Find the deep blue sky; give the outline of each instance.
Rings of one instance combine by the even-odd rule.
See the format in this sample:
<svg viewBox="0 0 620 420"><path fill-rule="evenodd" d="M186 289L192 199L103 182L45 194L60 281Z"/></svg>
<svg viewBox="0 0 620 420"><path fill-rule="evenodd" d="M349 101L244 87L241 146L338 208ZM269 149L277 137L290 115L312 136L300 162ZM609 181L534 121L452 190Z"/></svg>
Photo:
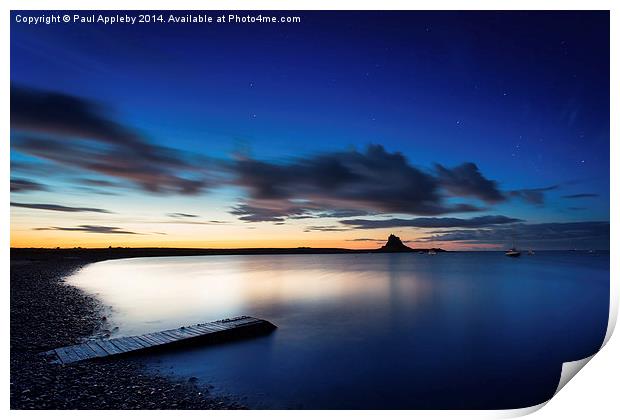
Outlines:
<svg viewBox="0 0 620 420"><path fill-rule="evenodd" d="M605 221L609 220L609 17L607 12L300 12L301 24L244 25L37 25L11 24L11 78L13 85L80 97L103 104L117 122L131 128L152 143L227 161L236 152L248 153L254 159L272 163L319 154L365 149L369 144L381 144L388 153L401 152L413 166L432 173L436 162L448 168L473 161L486 179L495 180L502 191L547 188L542 204L513 199L494 204L488 211L458 217L500 214L534 223L553 222ZM33 160L33 156L13 150L13 162Z"/></svg>

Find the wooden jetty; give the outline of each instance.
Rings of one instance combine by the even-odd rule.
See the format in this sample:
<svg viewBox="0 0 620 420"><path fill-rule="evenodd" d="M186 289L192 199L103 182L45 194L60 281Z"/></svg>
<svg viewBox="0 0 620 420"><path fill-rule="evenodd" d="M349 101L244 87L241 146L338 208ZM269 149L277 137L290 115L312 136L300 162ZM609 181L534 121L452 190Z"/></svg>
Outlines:
<svg viewBox="0 0 620 420"><path fill-rule="evenodd" d="M269 332L276 328L272 323L261 319L245 316L227 319L136 336L123 337L110 339L98 339L74 345L58 348L41 354L51 363L68 364L93 359L132 354L183 345L187 345L214 340L231 339L260 334Z"/></svg>

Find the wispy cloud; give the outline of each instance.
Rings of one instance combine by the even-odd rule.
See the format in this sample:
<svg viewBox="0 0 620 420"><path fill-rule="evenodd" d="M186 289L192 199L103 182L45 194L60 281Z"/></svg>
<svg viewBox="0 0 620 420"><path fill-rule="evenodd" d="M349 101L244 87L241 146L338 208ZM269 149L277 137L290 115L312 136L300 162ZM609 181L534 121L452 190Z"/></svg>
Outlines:
<svg viewBox="0 0 620 420"><path fill-rule="evenodd" d="M125 230L121 228L117 227L106 226L96 225L80 225L76 227L56 227L56 226L41 228L35 228L32 230L45 231L51 230L60 231L76 231L89 233L108 234L138 235L142 234L141 233ZM160 234L166 234L164 233L157 233Z"/></svg>
<svg viewBox="0 0 620 420"><path fill-rule="evenodd" d="M11 178L10 185L10 192L20 193L34 191L47 191L48 187L40 183L33 181L21 178Z"/></svg>
<svg viewBox="0 0 620 420"><path fill-rule="evenodd" d="M589 193L579 193L577 194L563 195L562 198L569 199L591 198L599 197L599 194Z"/></svg>
<svg viewBox="0 0 620 420"><path fill-rule="evenodd" d="M403 227L430 228L472 228L514 223L523 221L519 219L498 215L482 216L466 219L462 218L442 217L424 217L409 219L396 218L379 220L371 219L352 219L342 220L340 223L355 229L373 229Z"/></svg>
<svg viewBox="0 0 620 420"><path fill-rule="evenodd" d="M500 190L496 181L488 179L482 174L476 164L471 162L467 162L453 168L447 168L439 164L435 165L439 184L447 191L454 196L463 197L474 197L489 203L496 203L507 199Z"/></svg>
<svg viewBox="0 0 620 420"><path fill-rule="evenodd" d="M38 203L24 203L12 202L9 204L14 207L33 209L53 211L64 212L86 212L103 213L110 214L114 212L99 208L81 207L73 207L61 205L54 204Z"/></svg>
<svg viewBox="0 0 620 420"><path fill-rule="evenodd" d="M310 226L305 229L304 232L320 231L325 232L334 232L347 231L351 230L351 228L340 226L333 225L330 225L326 226Z"/></svg>
<svg viewBox="0 0 620 420"><path fill-rule="evenodd" d="M132 129L114 120L104 107L92 101L66 94L11 86L11 128L15 135L12 147L21 153L47 161L57 165L115 178L147 191L157 193L197 194L209 187L211 178L208 159L193 154L189 155L175 149L154 144Z"/></svg>
<svg viewBox="0 0 620 420"><path fill-rule="evenodd" d="M167 217L168 216L172 218L198 218L199 216L197 215L185 213L167 213Z"/></svg>
<svg viewBox="0 0 620 420"><path fill-rule="evenodd" d="M80 184L95 187L112 187L117 188L122 186L117 183L109 180L91 178L77 178L73 180Z"/></svg>
<svg viewBox="0 0 620 420"><path fill-rule="evenodd" d="M558 189L560 185L553 185L551 186L538 188L515 190L509 191L508 194L512 197L518 198L522 200L531 204L540 205L544 204L545 198L545 194L543 193L550 191Z"/></svg>
<svg viewBox="0 0 620 420"><path fill-rule="evenodd" d="M561 249L571 248L576 244L603 249L608 249L609 245L610 225L605 221L589 221L585 222L553 223L524 224L520 223L509 226L496 226L479 229L463 229L431 232L429 236L420 239L419 241L446 241L469 243L506 244L516 240L524 246L528 244L545 247L549 246Z"/></svg>

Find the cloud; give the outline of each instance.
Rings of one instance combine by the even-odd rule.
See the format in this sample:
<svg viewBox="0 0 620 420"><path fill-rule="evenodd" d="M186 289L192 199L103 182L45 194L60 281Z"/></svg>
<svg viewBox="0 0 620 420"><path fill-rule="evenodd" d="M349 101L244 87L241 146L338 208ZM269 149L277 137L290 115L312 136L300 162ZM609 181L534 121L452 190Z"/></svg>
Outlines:
<svg viewBox="0 0 620 420"><path fill-rule="evenodd" d="M580 194L563 195L562 198L570 199L589 198L594 198L599 196L599 194L591 193L578 193Z"/></svg>
<svg viewBox="0 0 620 420"><path fill-rule="evenodd" d="M73 96L55 92L43 91L12 85L10 90L11 100L10 106L11 110L10 122L13 129L72 137L97 139L103 141L122 144L140 142L142 141L131 131L107 117L103 107L90 101Z"/></svg>
<svg viewBox="0 0 620 420"><path fill-rule="evenodd" d="M137 132L113 120L102 106L86 99L64 94L11 86L11 129L14 134L12 147L19 152L71 170L76 169L119 179L139 188L154 193L198 194L210 186L214 176L207 158L196 155L188 155L178 150L153 144Z"/></svg>
<svg viewBox="0 0 620 420"><path fill-rule="evenodd" d="M35 228L32 230L45 231L51 230L58 231L75 231L91 233L108 234L140 235L140 233L124 230L118 227L114 227L97 225L80 225L76 227L57 227ZM164 233L156 233L159 234L166 234Z"/></svg>
<svg viewBox="0 0 620 420"><path fill-rule="evenodd" d="M544 193L559 188L559 185L551 185L553 186L537 188L530 189L512 190L507 193L512 197L518 198L522 200L531 204L540 205L544 204L545 198Z"/></svg>
<svg viewBox="0 0 620 420"><path fill-rule="evenodd" d="M108 108L88 99L62 93L11 86L11 136L13 150L37 160L37 164L57 168L49 173L70 174L85 186L101 188L131 187L152 193L198 195L218 186L241 186L245 194L230 212L244 221L253 222L265 221L278 223L288 219L357 217L378 214L402 214L416 216L438 216L448 214L486 211L489 205L503 201L510 197L519 197L531 203L543 203L542 189L518 190L508 193L501 191L497 182L484 176L476 164L469 162L450 168L437 164L431 172L414 166L400 152L387 152L382 145L371 145L362 151L352 150L322 153L275 162L262 161L245 156L229 161L218 160L153 143L139 132L117 121ZM31 164L17 162L14 167L19 171L37 170ZM472 203L472 199L483 201L484 206ZM453 198L466 199L462 203Z"/></svg>
<svg viewBox="0 0 620 420"><path fill-rule="evenodd" d="M331 210L318 213L314 216L317 218L342 218L363 216L367 216L372 215L377 213L363 210L347 209L340 209L338 210Z"/></svg>
<svg viewBox="0 0 620 420"><path fill-rule="evenodd" d="M358 242L383 242L387 239L382 239L364 238L357 238L353 239L349 239L345 241Z"/></svg>
<svg viewBox="0 0 620 420"><path fill-rule="evenodd" d="M331 225L327 226L310 226L305 229L304 232L320 231L325 232L332 232L347 231L351 230L351 228L339 226Z"/></svg>
<svg viewBox="0 0 620 420"><path fill-rule="evenodd" d="M107 180L102 179L86 178L75 178L74 181L84 185L96 187L122 187L118 183Z"/></svg>
<svg viewBox="0 0 620 420"><path fill-rule="evenodd" d="M474 197L489 203L503 202L506 198L503 193L499 190L497 182L486 178L482 174L475 163L467 162L450 169L438 164L435 165L439 184L450 194L459 197Z"/></svg>
<svg viewBox="0 0 620 420"><path fill-rule="evenodd" d="M278 163L271 163L248 158L237 159L231 171L236 174L234 183L248 191L248 201L234 208L231 212L246 221L280 221L289 217L312 217L317 213L332 214L324 217L336 217L344 212L393 213L428 215L462 212L475 212L483 209L471 204L450 204L444 203L437 177L411 165L402 154L387 152L381 145L370 145L364 152L354 151L325 153Z"/></svg>
<svg viewBox="0 0 620 420"><path fill-rule="evenodd" d="M480 216L467 219L459 218L444 217L440 218L436 217L423 217L411 219L404 219L396 218L379 220L367 219L351 219L339 221L341 224L349 226L355 229L373 229L403 227L430 228L475 228L480 227L515 223L523 220L499 215L493 216Z"/></svg>
<svg viewBox="0 0 620 420"><path fill-rule="evenodd" d="M590 248L595 249L609 249L610 227L609 221L589 221L586 222L550 223L528 224L516 224L509 227L499 226L481 229L432 232L432 236L420 239L420 241L450 241L474 244L482 243L487 244L508 245L514 240L522 247L534 247L556 249Z"/></svg>
<svg viewBox="0 0 620 420"><path fill-rule="evenodd" d="M185 220L177 219L179 220L158 222L156 223L171 224L177 224L198 225L209 225L226 224L230 222L225 221L212 220L208 221L199 221Z"/></svg>
<svg viewBox="0 0 620 420"><path fill-rule="evenodd" d="M21 178L11 178L10 185L10 191L17 193L35 191L47 191L48 189L46 186L37 182Z"/></svg>
<svg viewBox="0 0 620 420"><path fill-rule="evenodd" d="M50 211L69 212L90 212L111 214L113 212L103 209L99 208L79 207L72 207L54 204L32 203L24 203L12 202L9 204L13 207L16 207L32 209L46 210Z"/></svg>
<svg viewBox="0 0 620 420"><path fill-rule="evenodd" d="M296 200L254 200L247 203L239 203L230 210L231 214L238 216L239 220L250 222L281 222L287 219L293 220L319 218L336 218L362 216L374 214L368 211L352 209L325 209L323 205L319 205L309 202L305 202L301 205L293 202Z"/></svg>
<svg viewBox="0 0 620 420"><path fill-rule="evenodd" d="M195 218L200 217L197 215L184 213L180 213L176 212L178 213L168 213L167 216L174 218Z"/></svg>
<svg viewBox="0 0 620 420"><path fill-rule="evenodd" d="M231 209L230 213L237 216L240 220L248 222L281 222L288 218L303 218L307 213L312 211L311 208L291 206L283 206L279 204L288 204L285 202L271 206L265 202L258 205L244 204L246 203L239 204Z"/></svg>

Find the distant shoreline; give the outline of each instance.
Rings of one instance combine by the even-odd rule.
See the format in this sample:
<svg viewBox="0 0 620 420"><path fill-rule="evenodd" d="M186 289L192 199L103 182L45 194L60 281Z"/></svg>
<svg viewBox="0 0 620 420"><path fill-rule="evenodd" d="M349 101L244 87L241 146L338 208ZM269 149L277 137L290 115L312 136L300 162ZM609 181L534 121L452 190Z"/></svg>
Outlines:
<svg viewBox="0 0 620 420"><path fill-rule="evenodd" d="M230 248L226 249L204 248L11 248L11 259L32 259L39 260L43 259L60 258L81 259L85 261L98 261L112 259L143 257L185 256L232 255L306 255L329 254L357 254L380 253L409 253L428 252L430 249L413 249L406 251L387 251L379 249L365 249L327 248L313 248L299 247L297 248ZM452 252L437 248L432 248L438 252Z"/></svg>

